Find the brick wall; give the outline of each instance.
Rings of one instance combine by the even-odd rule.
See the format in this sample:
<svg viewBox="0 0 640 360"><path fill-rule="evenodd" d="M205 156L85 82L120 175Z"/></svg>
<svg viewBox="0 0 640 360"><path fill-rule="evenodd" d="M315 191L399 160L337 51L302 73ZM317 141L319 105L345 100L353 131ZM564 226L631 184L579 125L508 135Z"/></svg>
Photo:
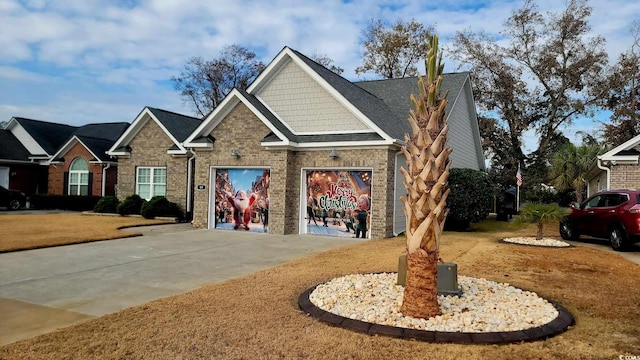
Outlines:
<svg viewBox="0 0 640 360"><path fill-rule="evenodd" d="M92 181L90 195L99 196L101 195L102 183L102 165L88 162L94 158L94 157L84 146L77 142L69 151L64 154L65 163L63 164L49 165L48 188L48 193L56 195L64 195L66 192L64 188L64 173L69 171L69 169L72 163L76 158L81 157L89 163L89 171L92 175Z"/></svg>
<svg viewBox="0 0 640 360"><path fill-rule="evenodd" d="M640 165L616 165L611 167L611 189L640 188Z"/></svg>
<svg viewBox="0 0 640 360"><path fill-rule="evenodd" d="M212 180L210 176L212 167L224 168L235 167L270 168L270 199L269 232L276 234L290 234L299 232L301 173L303 168L352 169L373 170L372 193L371 238L392 236L393 212L393 190L394 152L388 149L337 150L340 158L333 159L328 156L329 150L308 151L276 150L267 150L260 145L261 140L271 131L243 104L239 103L211 133L216 139L212 150L197 150L195 173L195 185L206 185L206 190L196 190L194 196L194 211L193 226L200 228L209 228L209 199ZM239 150L242 158L236 159L230 156L231 149Z"/></svg>
<svg viewBox="0 0 640 360"><path fill-rule="evenodd" d="M129 145L132 149L129 157L119 157L118 162L117 189L117 196L121 200L135 193L136 168L140 166L145 167L167 167L167 178L166 197L169 201L177 203L186 212L187 184L187 168L188 158L184 156L175 156L167 154L167 150L174 145L172 140L166 134L153 120L149 119Z"/></svg>

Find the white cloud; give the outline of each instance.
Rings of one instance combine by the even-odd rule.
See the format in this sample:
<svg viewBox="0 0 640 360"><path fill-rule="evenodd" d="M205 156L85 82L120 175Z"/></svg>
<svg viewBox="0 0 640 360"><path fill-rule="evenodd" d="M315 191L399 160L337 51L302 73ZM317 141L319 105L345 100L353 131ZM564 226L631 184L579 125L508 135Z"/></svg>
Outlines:
<svg viewBox="0 0 640 360"><path fill-rule="evenodd" d="M132 0L113 2L97 0L72 1L0 0L0 100L0 120L16 116L35 116L54 121L77 122L107 118L130 121L145 104L190 114L182 104L178 94L167 84L171 76L179 74L188 58L194 56L217 57L222 46L236 43L254 49L263 62L268 62L286 45L310 55L315 52L328 55L339 66L345 69L344 76L356 80L354 70L360 63L359 36L370 18L379 18L389 22L414 18L427 24L435 24L445 47L456 31L468 29L496 35L513 9L522 5L524 0L496 0L483 2L479 9L476 1L417 2L408 0L355 0L346 2L339 0L300 1L288 0L186 1L178 0ZM626 27L640 12L640 3L616 0L605 2L590 2L594 9L591 19L594 33L607 37L609 51L613 59L631 43ZM541 0L536 2L543 11L561 9L565 3L554 0ZM455 64L447 60L447 71L455 71Z"/></svg>

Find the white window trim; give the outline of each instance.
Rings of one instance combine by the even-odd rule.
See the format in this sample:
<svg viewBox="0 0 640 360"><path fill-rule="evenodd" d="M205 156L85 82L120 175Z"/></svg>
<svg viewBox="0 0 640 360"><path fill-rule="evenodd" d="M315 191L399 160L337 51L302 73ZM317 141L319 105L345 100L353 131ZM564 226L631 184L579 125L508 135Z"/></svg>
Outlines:
<svg viewBox="0 0 640 360"><path fill-rule="evenodd" d="M87 196L89 193L89 170L71 170L75 162L81 159L87 164L87 167L89 167L88 161L80 157L73 160L69 168L68 176L67 193L69 195L82 195L81 190L82 186L86 186L87 190ZM72 183L72 174L77 174L77 183ZM82 184L82 174L86 174L86 180L87 180L86 184ZM73 185L77 186L77 193L72 193L71 188Z"/></svg>
<svg viewBox="0 0 640 360"><path fill-rule="evenodd" d="M150 190L149 197L144 199L148 201L154 196L162 195L160 196L166 196L167 174L166 167L139 166L136 169L136 175L135 182L136 194L140 195L140 181L139 183L140 171L142 169L150 169L150 178L149 176L150 181L148 184L150 185ZM155 171L161 169L165 171L165 176L164 183L154 183L155 176ZM156 185L164 185L166 191L162 194L155 194L154 192ZM143 183L146 185L148 183Z"/></svg>

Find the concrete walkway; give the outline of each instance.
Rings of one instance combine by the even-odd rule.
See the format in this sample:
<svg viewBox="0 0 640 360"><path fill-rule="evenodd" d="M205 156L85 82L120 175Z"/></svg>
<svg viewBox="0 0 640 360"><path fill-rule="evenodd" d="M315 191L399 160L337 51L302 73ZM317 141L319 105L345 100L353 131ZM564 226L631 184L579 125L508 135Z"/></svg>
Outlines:
<svg viewBox="0 0 640 360"><path fill-rule="evenodd" d="M17 252L0 254L0 345L28 338L82 321L161 298L185 292L209 283L222 281L254 272L306 255L356 243L364 240L302 235L271 235L238 231L210 230L192 230L190 224L170 224L131 229L145 236Z"/></svg>

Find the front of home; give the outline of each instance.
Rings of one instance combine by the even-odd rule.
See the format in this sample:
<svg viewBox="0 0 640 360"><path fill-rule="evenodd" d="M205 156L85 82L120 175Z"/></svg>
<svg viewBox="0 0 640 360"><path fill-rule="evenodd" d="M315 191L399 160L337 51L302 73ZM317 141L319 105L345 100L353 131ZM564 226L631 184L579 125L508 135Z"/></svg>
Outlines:
<svg viewBox="0 0 640 360"><path fill-rule="evenodd" d="M409 126L406 119L411 105L409 95L417 90L417 78L354 83L335 74L296 51L285 47L246 91L234 89L183 143L195 156L193 227L290 234L294 233L336 236L354 236L346 224L358 214L366 213L365 238L389 237L404 231L405 222L399 199L404 193L399 168L405 164L400 149ZM443 87L448 93L449 144L455 149L451 156L453 166L484 170L484 162L468 72L445 75Z"/></svg>

